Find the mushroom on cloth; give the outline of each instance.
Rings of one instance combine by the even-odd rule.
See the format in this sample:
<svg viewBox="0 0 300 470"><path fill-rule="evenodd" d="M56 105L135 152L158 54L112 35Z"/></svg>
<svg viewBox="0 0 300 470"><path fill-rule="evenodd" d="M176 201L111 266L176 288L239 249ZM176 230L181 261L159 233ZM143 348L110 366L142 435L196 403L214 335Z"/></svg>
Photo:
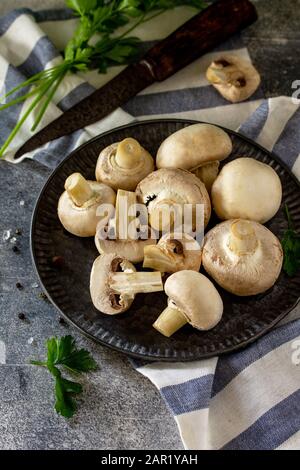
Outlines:
<svg viewBox="0 0 300 470"><path fill-rule="evenodd" d="M220 219L226 219L241 218L253 220L261 223L265 223L273 217L280 207L282 196L282 188L280 178L271 166L248 157L242 157L225 164L212 187L211 195L213 208Z"/></svg>
<svg viewBox="0 0 300 470"><path fill-rule="evenodd" d="M217 290L209 279L202 274L189 270L182 270L171 275L167 280L165 284L165 292L168 297L168 306L160 315L152 326L165 336L169 337L188 322L195 328L201 330L208 330L214 327L221 319L223 312L223 302Z"/></svg>
<svg viewBox="0 0 300 470"><path fill-rule="evenodd" d="M202 262L205 270L216 282L226 290L238 296L247 296L262 293L274 285L280 273L283 260L283 253L280 241L277 238L269 229L257 222L240 219L228 220L217 225L208 232L205 237L202 255Z"/></svg>
<svg viewBox="0 0 300 470"><path fill-rule="evenodd" d="M161 272L173 273L182 270L190 270L199 271L201 264L201 260L202 250L200 244L191 235L184 233L167 233L162 236L157 245L144 246L144 260L143 267L157 270Z"/></svg>
<svg viewBox="0 0 300 470"><path fill-rule="evenodd" d="M156 162L157 168L180 168L192 171L203 181L208 191L210 191L211 186L218 173L219 161L224 159L229 156L232 150L232 143L228 134L219 127L209 124L199 124L191 125L179 130L172 134L163 141L158 150L156 158Z"/></svg>
<svg viewBox="0 0 300 470"><path fill-rule="evenodd" d="M82 237L94 236L96 232L96 228L99 221L105 224L106 220L108 221L113 212L116 196L112 188L99 182L86 180L80 173L74 173L66 179L65 186L65 190L61 196L58 203L58 216L62 224L66 230L75 235ZM106 212L105 216L97 216L97 210L100 204L106 204L111 205L111 213Z"/></svg>
<svg viewBox="0 0 300 470"><path fill-rule="evenodd" d="M136 191L138 201L146 205L149 213L149 223L154 230L162 231L167 229L172 230L177 216L177 222L182 223L183 208L185 204L191 204L191 207L195 213L197 204L202 204L204 211L204 227L208 223L211 213L211 206L209 196L204 184L193 174L186 170L169 168L163 168L151 173L138 184ZM196 218L194 213L191 223L193 230L196 225Z"/></svg>
<svg viewBox="0 0 300 470"><path fill-rule="evenodd" d="M224 54L213 61L207 69L206 76L208 80L225 99L234 103L246 100L256 91L260 83L260 76L258 72L249 60L243 59L236 55Z"/></svg>
<svg viewBox="0 0 300 470"><path fill-rule="evenodd" d="M146 150L140 145L138 141L130 137L128 137L120 142L112 144L101 151L96 166L96 180L104 183L116 190L121 189L130 191L134 191L138 183L146 176L154 170L154 160L147 150Z"/></svg>
<svg viewBox="0 0 300 470"><path fill-rule="evenodd" d="M90 283L90 292L93 303L96 309L106 314L112 315L124 312L129 309L137 293L145 293L161 291L163 290L162 280L160 272L137 272L133 264L113 253L100 255L94 262L91 270Z"/></svg>

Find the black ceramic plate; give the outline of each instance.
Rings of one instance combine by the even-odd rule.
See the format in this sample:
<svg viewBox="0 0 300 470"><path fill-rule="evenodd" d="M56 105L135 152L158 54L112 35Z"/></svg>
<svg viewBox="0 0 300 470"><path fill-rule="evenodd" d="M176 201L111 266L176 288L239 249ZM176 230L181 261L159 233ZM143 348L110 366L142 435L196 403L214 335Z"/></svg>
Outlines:
<svg viewBox="0 0 300 470"><path fill-rule="evenodd" d="M124 126L105 133L78 148L63 161L51 175L44 187L37 202L33 216L31 238L33 260L41 282L49 298L64 316L83 333L102 344L136 357L153 360L186 361L222 354L243 347L268 331L297 304L299 294L300 274L290 279L282 272L273 288L261 295L250 297L239 297L231 295L219 288L225 307L222 320L212 331L200 332L187 325L170 338L165 338L150 326L166 306L166 297L164 293L156 293L137 296L130 310L123 314L112 316L101 314L93 306L89 292L89 279L92 263L98 255L93 239L84 239L73 236L63 229L58 219L56 210L59 197L64 188L64 181L71 173L79 171L87 178L94 179L94 171L99 152L105 147L128 136L134 137L155 156L160 143L170 134L195 122L183 120L153 120ZM287 168L273 155L245 137L231 131L227 130L233 141L233 153L228 161L242 155L247 155L272 166L279 176L283 187L283 199L281 209L267 225L280 239L287 227L283 204L288 204L296 229L300 230L300 190L299 183ZM51 261L54 256L63 256L66 265L60 269L53 267Z"/></svg>

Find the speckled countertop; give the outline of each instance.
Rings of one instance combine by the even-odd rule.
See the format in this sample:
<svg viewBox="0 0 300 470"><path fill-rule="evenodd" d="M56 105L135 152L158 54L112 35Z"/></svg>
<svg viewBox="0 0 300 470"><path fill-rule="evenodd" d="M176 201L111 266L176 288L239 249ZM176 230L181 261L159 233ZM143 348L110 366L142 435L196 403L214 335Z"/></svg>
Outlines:
<svg viewBox="0 0 300 470"><path fill-rule="evenodd" d="M37 163L25 161L16 166L0 161L0 340L6 344L6 357L4 365L4 352L0 341L0 449L181 449L182 446L174 420L155 388L149 381L133 370L125 356L95 344L79 335L72 327L59 322L59 316L53 306L39 296L41 291L32 268L29 246L29 234L31 214L38 194L48 174L48 170ZM243 35L253 60L261 73L265 96L291 95L291 83L300 77L300 0L255 0L259 15L259 21L247 29ZM44 343L46 338L53 335L62 335L71 333L82 346L91 350L100 367L100 371L89 376L85 384L86 393L78 412L72 420L66 421L53 412L53 399L51 379L44 370L28 365L29 358L44 354ZM63 0L0 0L0 14L18 7L46 8L63 6ZM10 230L10 236L15 237L19 252L12 251L13 243L2 238L6 230ZM19 313L25 313L26 320L19 319ZM16 288L16 282L22 283L23 289ZM14 234L19 227L22 233Z"/></svg>

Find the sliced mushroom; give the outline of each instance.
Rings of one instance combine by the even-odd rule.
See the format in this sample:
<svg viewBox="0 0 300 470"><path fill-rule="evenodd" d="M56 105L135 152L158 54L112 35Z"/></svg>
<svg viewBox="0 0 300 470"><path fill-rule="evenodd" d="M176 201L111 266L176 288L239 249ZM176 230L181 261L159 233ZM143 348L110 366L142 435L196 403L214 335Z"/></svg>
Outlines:
<svg viewBox="0 0 300 470"><path fill-rule="evenodd" d="M122 189L130 191L134 191L138 183L146 176L154 170L154 161L150 154L133 138L127 138L118 143L114 143L102 150L99 156L96 167L96 179L115 189Z"/></svg>
<svg viewBox="0 0 300 470"><path fill-rule="evenodd" d="M274 234L264 226L256 222L242 219L228 220L219 224L209 231L206 236L203 249L202 258L203 265L208 274L221 286L228 291L239 296L245 296L258 294L264 292L274 285L280 273L283 259L283 254L280 242Z"/></svg>
<svg viewBox="0 0 300 470"><path fill-rule="evenodd" d="M207 69L206 76L208 80L219 92L225 99L234 103L248 99L256 90L260 83L260 75L250 61L243 59L236 55L223 54L223 55L213 61Z"/></svg>
<svg viewBox="0 0 300 470"><path fill-rule="evenodd" d="M218 127L210 124L195 124L186 127L172 134L163 141L158 150L156 160L157 168L180 168L189 170L195 173L204 183L209 190L218 173L219 161L229 156L232 150L232 143L228 134Z"/></svg>
<svg viewBox="0 0 300 470"><path fill-rule="evenodd" d="M135 267L127 260L113 253L109 254L104 254L100 256L94 261L90 278L90 290L92 301L96 309L106 314L112 315L124 312L129 309L137 293L144 293L162 291L163 289L162 281L160 272L136 272Z"/></svg>
<svg viewBox="0 0 300 470"><path fill-rule="evenodd" d="M210 218L211 210L210 199L204 184L194 175L188 171L179 169L164 168L153 172L139 183L136 190L138 201L147 205L149 216L149 223L154 230L165 231L171 231L176 223L182 224L183 209L185 204L191 204L194 214L191 223L194 230L196 225L196 215L195 217L196 205L202 204L204 212L204 226L206 226Z"/></svg>
<svg viewBox="0 0 300 470"><path fill-rule="evenodd" d="M143 267L157 270L161 272L173 273L182 270L192 270L199 271L201 264L201 256L202 252L200 244L195 239L189 235L184 233L167 233L160 239L157 245L145 246L144 251L144 260Z"/></svg>
<svg viewBox="0 0 300 470"><path fill-rule="evenodd" d="M215 211L219 218L224 219L242 218L264 223L272 218L276 213L280 207L282 196L282 189L280 179L276 172L268 165L251 158L244 157L235 159L224 166L213 184L211 193L213 206Z"/></svg>
<svg viewBox="0 0 300 470"><path fill-rule="evenodd" d="M195 328L201 330L208 330L216 326L222 317L223 309L223 302L217 290L209 279L202 274L194 271L183 270L172 274L167 280L165 284L165 292L169 298L168 301L168 306L161 314L152 326L165 336L169 337L188 322Z"/></svg>
<svg viewBox="0 0 300 470"><path fill-rule="evenodd" d="M80 173L74 173L67 178L65 184L65 191L61 196L58 203L58 216L62 224L66 230L75 235L82 237L95 236L97 224L100 221L105 223L113 213L116 196L114 191L106 185L95 181L86 180ZM102 204L107 204L107 211L105 216L97 214L97 209Z"/></svg>

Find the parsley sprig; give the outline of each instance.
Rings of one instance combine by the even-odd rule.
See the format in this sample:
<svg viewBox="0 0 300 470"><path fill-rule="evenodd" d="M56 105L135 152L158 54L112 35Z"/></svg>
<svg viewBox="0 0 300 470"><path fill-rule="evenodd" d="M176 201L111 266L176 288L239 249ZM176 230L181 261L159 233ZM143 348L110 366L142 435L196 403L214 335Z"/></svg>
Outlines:
<svg viewBox="0 0 300 470"><path fill-rule="evenodd" d="M97 69L99 73L106 73L108 67L127 64L135 60L139 53L140 39L130 35L136 28L166 11L182 5L193 7L200 11L207 6L203 0L66 0L67 6L73 10L75 15L79 18L79 24L73 36L66 46L64 53L64 59L62 63L49 69L39 72L17 86L1 97L0 111L24 102L30 98L28 105L19 121L0 149L0 159L29 116L34 112L35 116L31 131L35 131L39 125L52 99L61 83L67 74L92 69ZM120 27L126 29L121 34L117 34ZM124 28L128 24L128 29Z"/></svg>
<svg viewBox="0 0 300 470"><path fill-rule="evenodd" d="M46 367L55 379L55 395L56 399L55 406L55 410L64 417L69 418L73 416L77 408L77 406L73 396L83 393L83 389L81 384L67 379L62 376L62 370L65 369L71 373L78 374L95 370L98 366L88 351L84 349L76 349L75 340L69 335L59 338L55 337L48 339L46 343L47 351L47 361L38 361L32 360L30 364Z"/></svg>
<svg viewBox="0 0 300 470"><path fill-rule="evenodd" d="M285 205L285 210L288 223L288 228L285 232L282 241L281 241L284 253L284 259L283 268L286 273L290 276L294 276L300 268L300 235L294 228L293 222L287 205Z"/></svg>

